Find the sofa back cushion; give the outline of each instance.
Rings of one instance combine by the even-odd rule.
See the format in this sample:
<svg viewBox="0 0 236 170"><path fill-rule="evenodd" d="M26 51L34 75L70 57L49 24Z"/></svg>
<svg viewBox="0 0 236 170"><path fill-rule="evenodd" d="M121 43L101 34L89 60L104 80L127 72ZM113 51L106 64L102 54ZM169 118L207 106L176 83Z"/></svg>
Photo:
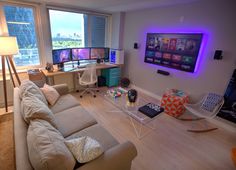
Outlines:
<svg viewBox="0 0 236 170"><path fill-rule="evenodd" d="M44 103L35 96L28 96L23 98L22 97L21 106L21 112L25 121L29 124L30 120L38 119L42 119L49 122L52 125L57 128L54 114L51 111L45 103Z"/></svg>
<svg viewBox="0 0 236 170"><path fill-rule="evenodd" d="M41 90L43 93L46 99L50 105L54 105L59 98L60 96L56 89L51 86L50 86L46 84L45 83L42 89L41 87Z"/></svg>
<svg viewBox="0 0 236 170"><path fill-rule="evenodd" d="M48 104L46 99L44 95L38 86L33 83L32 81L28 80L23 80L19 88L20 90L20 98L23 99L25 97L34 96L38 98L40 100L47 105Z"/></svg>
<svg viewBox="0 0 236 170"><path fill-rule="evenodd" d="M64 143L64 139L58 130L56 129L52 126L46 121L38 119L34 119L36 120L31 121L28 129L27 136L27 142L30 162L35 170L72 170L74 167L76 162L73 156Z"/></svg>

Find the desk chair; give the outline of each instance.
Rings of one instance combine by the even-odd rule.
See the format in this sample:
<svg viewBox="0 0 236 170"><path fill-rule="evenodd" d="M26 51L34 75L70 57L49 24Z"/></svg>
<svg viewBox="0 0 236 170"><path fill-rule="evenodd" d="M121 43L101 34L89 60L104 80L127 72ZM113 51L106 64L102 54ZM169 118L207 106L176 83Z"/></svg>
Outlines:
<svg viewBox="0 0 236 170"><path fill-rule="evenodd" d="M81 92L80 97L82 98L84 93L86 92L92 94L94 98L95 96L96 98L95 91L99 92L98 91L97 87L98 86L94 87L95 83L97 86L97 79L96 68L96 64L89 64L85 66L87 67L86 68L82 75L82 77L80 73L78 73L78 75L79 81L78 81L81 86L85 86L86 88Z"/></svg>

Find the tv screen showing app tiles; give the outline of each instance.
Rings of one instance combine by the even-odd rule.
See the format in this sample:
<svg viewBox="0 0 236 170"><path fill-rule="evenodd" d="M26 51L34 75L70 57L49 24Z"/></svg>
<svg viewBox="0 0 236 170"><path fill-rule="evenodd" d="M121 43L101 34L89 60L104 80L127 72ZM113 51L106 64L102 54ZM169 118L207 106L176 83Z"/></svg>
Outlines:
<svg viewBox="0 0 236 170"><path fill-rule="evenodd" d="M191 33L178 33L174 34L174 33L169 34L163 33L148 33L147 36L146 47L145 58L145 62L164 66L184 71L189 72L194 72L202 40L203 34L199 33L189 34Z"/></svg>

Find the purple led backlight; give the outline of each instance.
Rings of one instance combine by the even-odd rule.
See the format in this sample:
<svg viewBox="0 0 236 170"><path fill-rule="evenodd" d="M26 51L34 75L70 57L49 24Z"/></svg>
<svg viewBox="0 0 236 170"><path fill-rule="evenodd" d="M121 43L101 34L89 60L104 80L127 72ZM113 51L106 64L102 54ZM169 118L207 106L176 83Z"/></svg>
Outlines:
<svg viewBox="0 0 236 170"><path fill-rule="evenodd" d="M181 29L178 30L177 28L176 30L170 29L166 30L168 29L161 30L163 29L155 29L149 28L144 31L140 38L143 42L143 39L145 39L145 47L146 45L146 39L147 33L157 33L176 34L180 33L187 34L199 34L199 33L203 35L202 38L201 44L200 46L198 55L194 70L194 72L193 73L185 72L184 73L191 75L189 76L193 75L194 77L199 75L200 69L203 67L201 67L204 56L206 44L207 44L208 34L209 33L202 29ZM150 64L150 66L156 69L157 67L169 71L174 72L183 73L182 71L167 67L159 65ZM142 56L142 60L144 55L145 57L145 48L144 49L143 48L144 52ZM141 40L140 41L141 43Z"/></svg>

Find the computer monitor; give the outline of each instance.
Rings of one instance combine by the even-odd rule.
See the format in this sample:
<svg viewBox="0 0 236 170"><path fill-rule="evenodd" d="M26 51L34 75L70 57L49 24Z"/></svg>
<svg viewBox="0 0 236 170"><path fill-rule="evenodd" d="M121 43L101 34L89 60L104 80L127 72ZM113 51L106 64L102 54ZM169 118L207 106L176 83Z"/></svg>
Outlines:
<svg viewBox="0 0 236 170"><path fill-rule="evenodd" d="M71 49L56 49L58 50L53 50L52 53L53 60L53 64L58 64L71 61Z"/></svg>
<svg viewBox="0 0 236 170"><path fill-rule="evenodd" d="M90 58L90 49L88 48L76 48L72 49L72 61L87 60L91 59Z"/></svg>
<svg viewBox="0 0 236 170"><path fill-rule="evenodd" d="M107 48L91 48L91 59L103 59L108 57L109 55L109 49Z"/></svg>

